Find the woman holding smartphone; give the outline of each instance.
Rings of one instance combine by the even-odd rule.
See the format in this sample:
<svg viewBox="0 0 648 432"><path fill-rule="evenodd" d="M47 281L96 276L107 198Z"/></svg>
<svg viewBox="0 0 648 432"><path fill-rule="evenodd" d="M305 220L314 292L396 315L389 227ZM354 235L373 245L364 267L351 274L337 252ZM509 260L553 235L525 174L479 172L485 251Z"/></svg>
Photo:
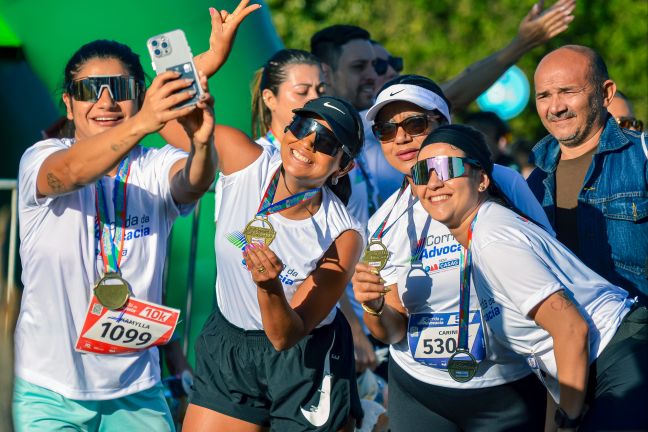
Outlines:
<svg viewBox="0 0 648 432"><path fill-rule="evenodd" d="M492 176L493 168L488 148L482 136L470 128L454 125L439 127L425 139L412 174L415 191L422 205L432 218L444 224L463 248L462 289L471 279L487 325L498 344L490 346L489 357L498 362L505 351L512 350L525 358L547 388L548 400L546 429L611 430L647 430L648 377L645 366L648 362L648 310L627 297L627 291L611 284L589 269L568 249L554 238L500 199L499 184Z"/></svg>
<svg viewBox="0 0 648 432"><path fill-rule="evenodd" d="M355 295L365 308L364 321L375 337L390 345L389 379L390 383L388 411L391 429L395 431L452 431L541 430L544 410L544 393L522 358L512 352L498 365L488 360L485 355L486 337L481 316L477 313L479 302L473 293L469 298L472 336L470 349L481 361L479 372L469 382L457 382L447 371L448 358L456 351L456 321L459 310L459 266L461 247L445 226L430 218L414 193L411 171L426 135L451 121L449 104L442 90L430 79L415 75L404 75L389 82L379 91L376 102L367 113L367 120L373 121L372 130L379 141L386 160L403 175L402 186L379 209L369 222L370 249L386 251L386 259L369 264L365 262L357 264L353 282ZM496 166L493 173L502 184L507 197L535 218L546 221L546 216L519 174L508 168Z"/></svg>
<svg viewBox="0 0 648 432"><path fill-rule="evenodd" d="M162 294L162 276L168 236L175 217L189 212L214 179L216 166L213 139L213 104L208 92L195 106L179 109L173 108L192 97L191 92L179 92L193 84L172 71L159 74L145 93L143 70L137 55L127 46L113 41L97 40L81 47L69 60L65 69L63 99L73 131L71 138L49 139L33 144L22 157L19 170L20 253L22 258L24 291L15 336L15 382L13 406L14 426L17 431L73 429L84 430L142 430L169 431L175 429L161 386L157 344L169 339L178 316L173 311L160 305ZM258 6L245 8L243 3L224 25L219 14L212 11L212 49L199 57L199 69L217 70L227 58L236 30L242 19ZM144 148L138 144L143 138L178 120L190 142L188 154L168 146L158 149ZM157 324L139 318L152 315L162 322ZM200 84L207 93L207 82L203 75Z"/></svg>

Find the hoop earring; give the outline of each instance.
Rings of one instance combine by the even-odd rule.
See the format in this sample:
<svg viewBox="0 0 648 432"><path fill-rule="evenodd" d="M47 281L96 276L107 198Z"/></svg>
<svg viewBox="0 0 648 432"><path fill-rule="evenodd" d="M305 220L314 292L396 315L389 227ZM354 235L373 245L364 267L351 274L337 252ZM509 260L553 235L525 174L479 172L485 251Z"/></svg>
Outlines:
<svg viewBox="0 0 648 432"><path fill-rule="evenodd" d="M338 184L338 177L334 176L332 176L331 180L331 184L334 186Z"/></svg>

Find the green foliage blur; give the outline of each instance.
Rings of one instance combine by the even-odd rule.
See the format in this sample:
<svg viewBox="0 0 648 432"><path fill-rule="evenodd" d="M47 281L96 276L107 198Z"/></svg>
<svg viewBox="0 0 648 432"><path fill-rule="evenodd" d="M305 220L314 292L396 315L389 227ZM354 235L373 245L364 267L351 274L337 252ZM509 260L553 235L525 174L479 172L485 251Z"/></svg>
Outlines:
<svg viewBox="0 0 648 432"><path fill-rule="evenodd" d="M444 82L455 76L472 63L504 47L515 37L519 24L535 2L526 0L305 0L266 0L278 33L287 47L309 50L310 36L318 30L333 24L353 24L366 29L393 54L405 58L405 73L415 73L428 76L438 82ZM635 114L646 123L648 119L648 0L578 0L575 19L568 30L543 46L537 47L522 58L517 64L526 74L532 86L532 94L526 110L510 122L514 138L538 139L546 134L536 114L533 99L533 74L538 61L551 50L566 44L579 44L591 47L599 52L607 63L611 77L634 105ZM555 1L547 0L544 7L550 7ZM474 102L469 109L479 110Z"/></svg>

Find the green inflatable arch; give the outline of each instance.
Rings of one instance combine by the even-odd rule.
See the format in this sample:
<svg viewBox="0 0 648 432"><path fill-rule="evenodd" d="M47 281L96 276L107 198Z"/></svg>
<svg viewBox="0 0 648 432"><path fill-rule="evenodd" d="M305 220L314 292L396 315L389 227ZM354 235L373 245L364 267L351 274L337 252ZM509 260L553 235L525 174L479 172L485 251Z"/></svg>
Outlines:
<svg viewBox="0 0 648 432"><path fill-rule="evenodd" d="M52 1L48 0L0 0L0 124L6 148L10 147L10 157L0 164L0 178L15 177L20 156L24 150L40 138L40 131L46 128L57 118L60 108L60 87L66 60L84 43L97 39L113 39L128 45L140 55L146 72L154 77L145 45L147 37L177 28L184 29L194 54L207 50L210 27L209 6L232 11L239 2L234 0L221 0L217 3L204 0L189 0L182 2L167 0L115 0L105 3L94 3L83 0ZM188 334L187 342L193 343L214 304L214 282L215 278L213 194L208 194L201 202L201 212L195 223L198 232L195 265L195 276L190 279L189 259L194 221L189 217L178 220L172 234L172 244L168 263L167 304L183 309L178 334ZM256 69L274 52L283 47L271 22L268 6L254 13L241 25L230 60L209 82L215 98L217 121L249 131L250 119L250 82ZM186 314L187 284L194 284L191 317ZM146 145L161 146L162 138L156 137L145 141ZM193 349L188 346L189 359L193 364Z"/></svg>

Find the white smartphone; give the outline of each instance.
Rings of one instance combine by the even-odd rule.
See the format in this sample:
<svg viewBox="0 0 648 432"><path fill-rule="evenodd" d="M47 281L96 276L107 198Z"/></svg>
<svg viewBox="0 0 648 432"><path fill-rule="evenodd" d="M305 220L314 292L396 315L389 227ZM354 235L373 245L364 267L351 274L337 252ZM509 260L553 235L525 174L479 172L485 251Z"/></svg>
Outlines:
<svg viewBox="0 0 648 432"><path fill-rule="evenodd" d="M183 31L178 29L172 31L160 34L152 37L147 40L147 46L152 62L152 66L156 73L158 75L166 71L171 70L181 73L180 79L190 78L194 80L193 85L180 91L185 92L191 90L195 90L195 95L190 99L181 103L174 107L176 109L197 104L198 100L202 96L203 92L199 82L199 78L193 60L193 56Z"/></svg>

